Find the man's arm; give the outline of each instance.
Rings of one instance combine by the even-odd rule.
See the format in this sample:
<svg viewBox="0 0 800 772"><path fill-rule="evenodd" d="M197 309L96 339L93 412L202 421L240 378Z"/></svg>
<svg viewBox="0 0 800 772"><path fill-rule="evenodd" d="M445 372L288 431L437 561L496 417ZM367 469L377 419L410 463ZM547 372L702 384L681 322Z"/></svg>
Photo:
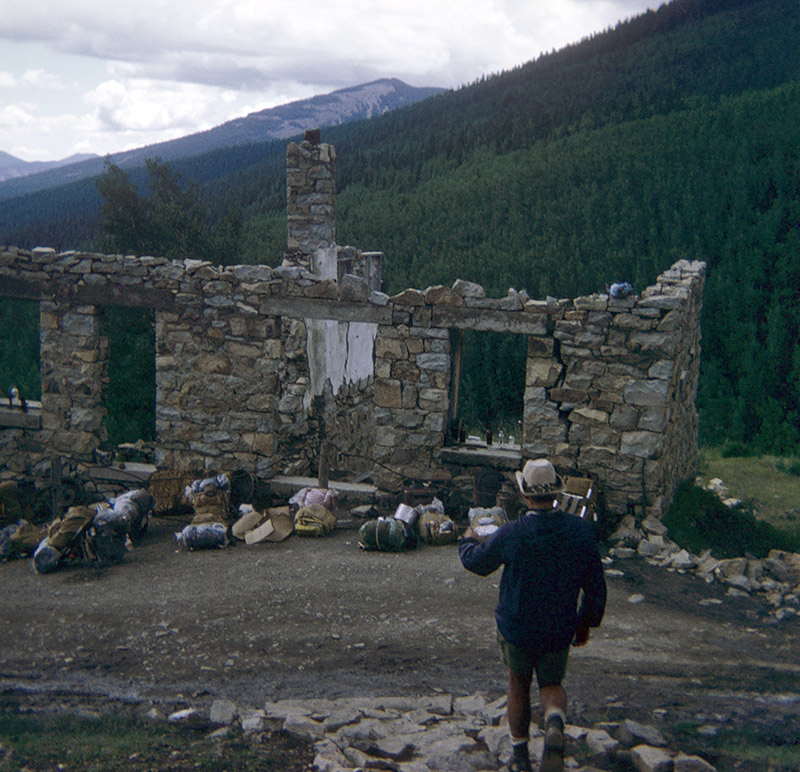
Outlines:
<svg viewBox="0 0 800 772"><path fill-rule="evenodd" d="M589 629L600 625L603 617L606 603L607 592L604 572L598 547L595 541L589 557L589 563L582 584L583 596L578 616L578 624L576 630L575 645L582 645L589 640Z"/></svg>
<svg viewBox="0 0 800 772"><path fill-rule="evenodd" d="M459 556L464 567L471 572L483 576L487 576L497 569L503 563L502 542L501 536L502 528L491 535L487 541L483 542L478 541L472 528L467 528L459 541Z"/></svg>
<svg viewBox="0 0 800 772"><path fill-rule="evenodd" d="M578 647L586 644L590 637L590 626L582 620L580 620L576 629L573 645Z"/></svg>
<svg viewBox="0 0 800 772"><path fill-rule="evenodd" d="M589 563L583 583L583 598L578 616L578 628L586 626L586 635L588 641L588 632L590 627L599 627L606 609L606 578L603 572L603 565L600 559L600 552L596 549L589 559Z"/></svg>

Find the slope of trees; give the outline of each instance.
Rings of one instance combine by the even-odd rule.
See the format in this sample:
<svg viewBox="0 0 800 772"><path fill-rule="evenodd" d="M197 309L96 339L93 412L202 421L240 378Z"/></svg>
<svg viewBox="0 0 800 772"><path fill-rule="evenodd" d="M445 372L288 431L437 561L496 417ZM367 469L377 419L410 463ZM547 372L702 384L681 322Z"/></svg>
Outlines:
<svg viewBox="0 0 800 772"><path fill-rule="evenodd" d="M640 291L677 258L704 259L709 265L703 320L703 362L699 403L704 441L717 444L726 440L748 443L763 451L796 453L800 437L800 84L792 83L773 90L722 99L718 103L543 141L528 150L505 154L475 153L461 164L413 187L354 184L338 196L339 240L384 250L387 291L451 282L460 275L482 283L496 297L511 287L527 290L533 297L566 297L598 291L615 280L629 280Z"/></svg>

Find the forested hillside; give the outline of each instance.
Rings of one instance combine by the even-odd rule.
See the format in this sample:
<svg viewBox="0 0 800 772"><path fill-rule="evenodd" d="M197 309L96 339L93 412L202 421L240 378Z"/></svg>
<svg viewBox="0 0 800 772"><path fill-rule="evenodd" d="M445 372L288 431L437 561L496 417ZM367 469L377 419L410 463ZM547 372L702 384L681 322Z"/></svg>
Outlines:
<svg viewBox="0 0 800 772"><path fill-rule="evenodd" d="M337 242L385 252L385 289L390 292L463 278L480 282L495 296L512 286L536 296L568 296L602 290L606 283L628 279L639 291L678 258L701 259L709 263L703 324L703 358L699 403L703 441L710 443L740 442L762 451L797 453L800 446L800 5L795 0L679 0L520 67L373 120L326 130L322 138L338 147ZM241 211L242 235L229 247L230 262L278 262L285 242L284 146L283 142L221 151L173 164L179 176L196 181L211 212L221 213L234 205ZM85 187L76 195L53 191L50 199L2 202L0 241L29 245L80 246L92 243L97 192ZM50 240L57 224L74 242ZM42 221L41 211L50 211L58 223Z"/></svg>

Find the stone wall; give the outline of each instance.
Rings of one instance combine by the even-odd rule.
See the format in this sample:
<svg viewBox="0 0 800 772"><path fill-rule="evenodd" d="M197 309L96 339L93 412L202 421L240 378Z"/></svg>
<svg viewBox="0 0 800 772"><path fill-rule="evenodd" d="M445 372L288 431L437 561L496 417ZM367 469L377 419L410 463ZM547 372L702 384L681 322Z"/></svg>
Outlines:
<svg viewBox="0 0 800 772"><path fill-rule="evenodd" d="M372 437L364 403L371 403L372 337L360 345L369 349L369 375L355 378L345 362L332 383L315 373L324 407L314 414L310 363L319 344L310 333L314 323L332 320L348 331L351 323L361 330L364 303L347 302L353 289L291 267L246 266L218 267L204 261L129 257L37 249L32 252L8 248L0 252L0 293L40 301L42 398L40 421L28 428L8 426L3 430L0 461L4 464L36 463L40 456L55 453L89 460L104 440L102 389L109 343L97 331L98 307L121 305L155 307L156 404L157 464L178 469L214 472L245 468L266 477L276 470L307 473L315 464L323 421L326 435L351 453L369 454Z"/></svg>
<svg viewBox="0 0 800 772"><path fill-rule="evenodd" d="M560 301L536 301L512 289L504 299L486 298L482 287L458 280L452 288L431 287L423 291L407 290L390 299L391 324L381 325L376 343L375 385L376 457L387 466L404 470L407 476L447 480L458 461L457 454L447 453L449 464L440 462L449 412L452 367L449 330L456 328L520 333L528 337L521 458L548 456L562 470L589 475L601 482L610 509L619 512L650 507L659 514L679 482L693 474L697 449L697 417L695 405L700 353L699 322L705 264L679 261L640 295L617 299L601 294Z"/></svg>
<svg viewBox="0 0 800 772"><path fill-rule="evenodd" d="M308 138L287 148L288 246L280 266L214 266L205 261L0 248L0 294L40 302L42 401L39 425L0 420L0 463L17 471L55 453L88 461L104 440L102 388L109 348L97 331L97 308L118 305L147 307L155 310L157 464L174 469L208 474L244 468L259 476L315 473L321 441L330 441L336 448L335 464L357 473L372 471L378 484L395 489L406 478L447 481L463 473L468 453L445 447L447 425L454 416L452 331L473 330L524 334L528 348L521 448L487 462L518 468L523 458L549 456L563 472L588 474L600 482L611 510L660 513L680 481L694 474L697 440L696 394L700 351L699 321L705 264L679 261L640 294L618 299L601 294L567 300L535 300L512 288L504 298L488 298L481 286L459 279L450 287L410 288L390 298L380 291L381 255L334 244L334 149Z"/></svg>

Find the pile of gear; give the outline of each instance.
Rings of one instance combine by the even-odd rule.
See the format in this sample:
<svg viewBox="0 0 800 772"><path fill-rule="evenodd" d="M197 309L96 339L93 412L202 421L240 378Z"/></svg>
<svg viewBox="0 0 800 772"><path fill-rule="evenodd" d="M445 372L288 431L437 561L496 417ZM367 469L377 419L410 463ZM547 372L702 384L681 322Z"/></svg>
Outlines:
<svg viewBox="0 0 800 772"><path fill-rule="evenodd" d="M380 517L365 522L359 530L359 545L363 550L394 551L401 551L415 548L420 542L434 546L446 545L457 541L458 535L455 521L446 514L442 501L434 496L430 502L418 505L413 507L405 503L400 504L392 517ZM490 509L475 507L469 510L468 516L471 526L481 528L483 535L487 536L507 521L506 512L498 506Z"/></svg>
<svg viewBox="0 0 800 772"><path fill-rule="evenodd" d="M0 562L17 557L31 557L35 573L50 573L62 566L84 563L100 566L121 563L129 549L144 536L155 508L158 499L142 488L94 503L88 494L75 498L54 518L52 509L38 518L23 492L13 480L0 483ZM241 469L230 476L224 473L186 483L178 478L174 496L182 496L192 520L174 535L180 547L190 551L225 548L239 541L247 545L283 541L294 533L301 537L322 537L331 533L338 524L339 498L336 490L319 487L305 487L296 492L285 505L258 509L253 506L254 479ZM398 504L392 516L378 516L374 506L364 507L366 520L358 530L358 546L367 551L403 551L416 548L420 543L435 546L456 543L459 533L455 519L447 514L437 491L426 484L404 486L404 503ZM502 482L496 472L490 479L477 479L473 507L468 510L469 525L483 541L510 519L498 496ZM568 478L560 503L566 512L597 521L594 485L590 479Z"/></svg>
<svg viewBox="0 0 800 772"><path fill-rule="evenodd" d="M212 477L195 480L185 488L184 497L194 513L191 522L175 535L179 545L189 550L224 548L238 540L250 545L259 543L284 541L292 532L302 537L318 537L330 534L337 524L338 493L333 490L318 488L302 488L290 498L287 505L258 510L249 502L236 503L236 483L232 484L225 473Z"/></svg>
<svg viewBox="0 0 800 772"><path fill-rule="evenodd" d="M184 489L184 497L194 511L191 522L174 535L179 545L189 550L223 548L229 545L229 521L231 513L231 482L226 474L220 474L213 477L195 480Z"/></svg>
<svg viewBox="0 0 800 772"><path fill-rule="evenodd" d="M20 500L15 482L7 481L2 484L3 515L5 524L0 531L0 560L18 557L32 557L32 567L37 574L50 573L65 565L81 562L102 566L121 562L132 545L144 535L156 500L144 489L130 490L116 497L88 505L77 505L69 507L64 514L43 525L36 525L30 518L31 514Z"/></svg>

